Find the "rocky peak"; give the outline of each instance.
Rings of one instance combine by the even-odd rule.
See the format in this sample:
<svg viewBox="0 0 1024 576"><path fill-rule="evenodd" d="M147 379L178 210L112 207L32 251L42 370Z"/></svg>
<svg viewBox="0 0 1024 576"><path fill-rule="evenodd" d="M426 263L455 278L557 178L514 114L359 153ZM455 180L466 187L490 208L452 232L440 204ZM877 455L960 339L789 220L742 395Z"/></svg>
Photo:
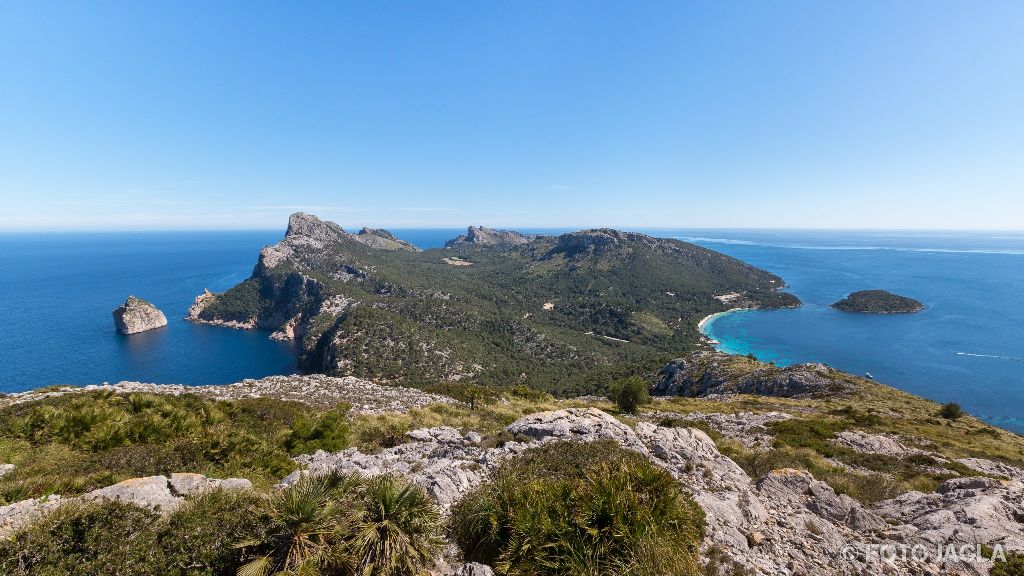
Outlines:
<svg viewBox="0 0 1024 576"><path fill-rule="evenodd" d="M132 295L128 297L124 303L113 310L113 316L117 330L122 334L134 334L165 326L167 322L165 315L152 303Z"/></svg>
<svg viewBox="0 0 1024 576"><path fill-rule="evenodd" d="M289 222L285 237L287 239L300 236L323 242L336 240L347 235L343 228L335 223L321 220L315 216L300 212L292 214L289 218Z"/></svg>
<svg viewBox="0 0 1024 576"><path fill-rule="evenodd" d="M388 250L404 250L416 252L421 251L417 247L408 242L398 238L388 231L383 229L376 229L364 227L356 234L350 236L355 240L373 248Z"/></svg>
<svg viewBox="0 0 1024 576"><path fill-rule="evenodd" d="M656 246L660 240L643 234L622 231L606 228L585 230L558 235L556 246L552 249L552 253L562 253L568 256L574 256L581 253L600 253L610 248L631 243L638 243L650 247Z"/></svg>
<svg viewBox="0 0 1024 576"><path fill-rule="evenodd" d="M512 247L526 244L535 239L536 235L523 234L518 232L484 227L469 226L466 233L446 242L445 247L449 248L462 245L485 246Z"/></svg>

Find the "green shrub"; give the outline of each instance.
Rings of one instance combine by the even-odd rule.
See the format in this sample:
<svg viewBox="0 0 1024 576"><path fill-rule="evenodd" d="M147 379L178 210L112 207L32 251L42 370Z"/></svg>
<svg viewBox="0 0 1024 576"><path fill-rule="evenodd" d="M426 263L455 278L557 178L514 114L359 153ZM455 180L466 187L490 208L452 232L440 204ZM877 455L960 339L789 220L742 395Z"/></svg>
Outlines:
<svg viewBox="0 0 1024 576"><path fill-rule="evenodd" d="M187 470L215 476L243 476L266 486L294 470L286 443L296 449L332 448L344 443L343 416L330 414L317 418L313 408L298 403L271 399L247 399L231 401L215 401L188 394L177 396L158 394L117 394L107 391L62 396L0 408L0 460L16 464L16 470L0 479L0 502L57 493L67 496L106 486L128 478Z"/></svg>
<svg viewBox="0 0 1024 576"><path fill-rule="evenodd" d="M213 490L199 495L188 501L167 518L161 529L160 545L165 559L165 568L159 573L165 576L235 576L238 567L252 558L246 556L235 544L240 541L260 538L269 522L265 504L265 498L250 490Z"/></svg>
<svg viewBox="0 0 1024 576"><path fill-rule="evenodd" d="M79 576L104 576L112 574L127 576L147 576L163 573L165 563L155 527L159 520L157 514L123 502L65 503L34 524L17 532L10 540L0 540L0 573L10 576L61 576L72 574Z"/></svg>
<svg viewBox="0 0 1024 576"><path fill-rule="evenodd" d="M993 564L990 572L990 576L1024 576L1024 554L1018 552L1014 552L1006 555L1005 561L998 561Z"/></svg>
<svg viewBox="0 0 1024 576"><path fill-rule="evenodd" d="M494 403L500 398L501 392L499 388L463 382L445 382L426 387L424 391L453 398L470 406L474 410L478 405Z"/></svg>
<svg viewBox="0 0 1024 576"><path fill-rule="evenodd" d="M349 427L347 418L351 405L345 403L323 413L301 417L293 426L290 434L285 443L286 449L292 454L298 454L311 453L321 449L330 452L335 452L343 449L348 446Z"/></svg>
<svg viewBox="0 0 1024 576"><path fill-rule="evenodd" d="M253 559L238 568L238 576L251 576L350 573L353 560L345 545L346 533L352 526L354 493L359 483L356 477L335 473L304 477L274 496L261 516L264 522L259 535L241 540L235 545Z"/></svg>
<svg viewBox="0 0 1024 576"><path fill-rule="evenodd" d="M417 576L433 563L434 556L441 546L439 512L424 490L406 479L391 475L382 475L368 481L364 495L364 511L358 523L352 546L362 576Z"/></svg>
<svg viewBox="0 0 1024 576"><path fill-rule="evenodd" d="M964 412L959 404L955 402L948 402L950 403L943 404L938 413L940 417L950 420L955 420L961 418L964 414Z"/></svg>
<svg viewBox="0 0 1024 576"><path fill-rule="evenodd" d="M625 413L635 413L639 406L651 403L651 399L646 382L638 376L633 377L620 380L612 384L609 388L609 399L615 403L619 410Z"/></svg>
<svg viewBox="0 0 1024 576"><path fill-rule="evenodd" d="M423 489L402 478L386 475L363 482L357 476L331 473L304 477L272 497L252 520L260 526L259 533L240 540L235 547L245 552L247 562L238 569L239 576L326 574L342 576L416 576L432 565L440 544L438 534L440 530L439 512Z"/></svg>
<svg viewBox="0 0 1024 576"><path fill-rule="evenodd" d="M844 423L838 420L812 419L793 418L768 424L767 428L775 437L773 444L777 449L786 446L794 448L809 448L827 457L834 455L835 448L830 441L836 433L844 429Z"/></svg>
<svg viewBox="0 0 1024 576"><path fill-rule="evenodd" d="M586 574L590 575L667 576L698 574L697 552L703 533L704 513L667 472L652 465L648 460L609 441L584 444L565 442L538 447L500 466L493 480L463 498L452 510L449 531L467 560L489 564L505 575L543 575Z"/></svg>

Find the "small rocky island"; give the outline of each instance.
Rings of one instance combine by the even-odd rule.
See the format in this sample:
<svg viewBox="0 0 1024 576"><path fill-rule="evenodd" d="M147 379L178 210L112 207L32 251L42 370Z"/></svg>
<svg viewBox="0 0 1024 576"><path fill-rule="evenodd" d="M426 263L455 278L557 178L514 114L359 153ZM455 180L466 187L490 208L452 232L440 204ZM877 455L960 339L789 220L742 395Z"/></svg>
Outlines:
<svg viewBox="0 0 1024 576"><path fill-rule="evenodd" d="M152 303L132 295L128 297L122 305L114 309L113 314L116 327L119 333L127 335L139 333L166 326L167 322L165 315Z"/></svg>
<svg viewBox="0 0 1024 576"><path fill-rule="evenodd" d="M884 290L864 290L852 293L844 299L832 304L833 308L847 312L885 314L912 313L918 312L924 308L924 304L911 298L893 294Z"/></svg>

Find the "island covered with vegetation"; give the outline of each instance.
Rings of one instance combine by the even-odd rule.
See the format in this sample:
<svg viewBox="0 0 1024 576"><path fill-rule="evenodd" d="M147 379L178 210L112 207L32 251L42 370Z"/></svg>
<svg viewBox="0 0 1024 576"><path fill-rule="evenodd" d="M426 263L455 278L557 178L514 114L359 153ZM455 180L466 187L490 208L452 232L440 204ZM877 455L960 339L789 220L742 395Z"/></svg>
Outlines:
<svg viewBox="0 0 1024 576"><path fill-rule="evenodd" d="M894 294L884 290L864 290L851 293L845 298L833 304L833 308L846 312L884 314L915 313L924 309L924 304L911 298Z"/></svg>

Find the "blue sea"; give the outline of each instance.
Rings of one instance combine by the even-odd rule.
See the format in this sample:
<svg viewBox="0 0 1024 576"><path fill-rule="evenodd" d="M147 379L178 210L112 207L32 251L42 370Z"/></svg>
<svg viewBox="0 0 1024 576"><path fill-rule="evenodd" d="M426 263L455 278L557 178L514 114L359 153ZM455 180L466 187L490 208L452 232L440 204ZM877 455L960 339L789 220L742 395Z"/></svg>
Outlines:
<svg viewBox="0 0 1024 576"><path fill-rule="evenodd" d="M760 359L783 365L809 361L822 362L859 375L869 373L877 380L939 402L957 401L970 413L1003 427L1024 433L1024 233L864 232L704 231L672 235L728 254L781 276L804 305L798 309L732 312L705 324L705 333L720 343L719 348L729 353L754 354ZM843 313L829 306L852 291L877 288L914 298L927 305L923 312L907 315L875 315Z"/></svg>
<svg viewBox="0 0 1024 576"><path fill-rule="evenodd" d="M958 401L967 411L1012 430L1024 431L1024 233L838 232L702 230L642 230L648 233L687 240L731 255L781 276L806 305L794 310L736 312L719 317L704 329L728 352L754 355L781 364L818 361L858 374L871 373L877 380L938 401ZM53 384L84 384L133 380L162 383L216 384L295 371L295 345L272 341L263 333L192 324L182 320L193 298L205 288L221 292L249 276L262 246L278 242L284 231L46 234L0 234L0 391L20 391ZM881 288L921 300L927 309L915 315L870 316L837 312L828 306L853 290ZM130 337L116 334L110 312L131 293L151 301L166 312L168 327ZM392 230L422 248L436 247L463 231L452 229Z"/></svg>

